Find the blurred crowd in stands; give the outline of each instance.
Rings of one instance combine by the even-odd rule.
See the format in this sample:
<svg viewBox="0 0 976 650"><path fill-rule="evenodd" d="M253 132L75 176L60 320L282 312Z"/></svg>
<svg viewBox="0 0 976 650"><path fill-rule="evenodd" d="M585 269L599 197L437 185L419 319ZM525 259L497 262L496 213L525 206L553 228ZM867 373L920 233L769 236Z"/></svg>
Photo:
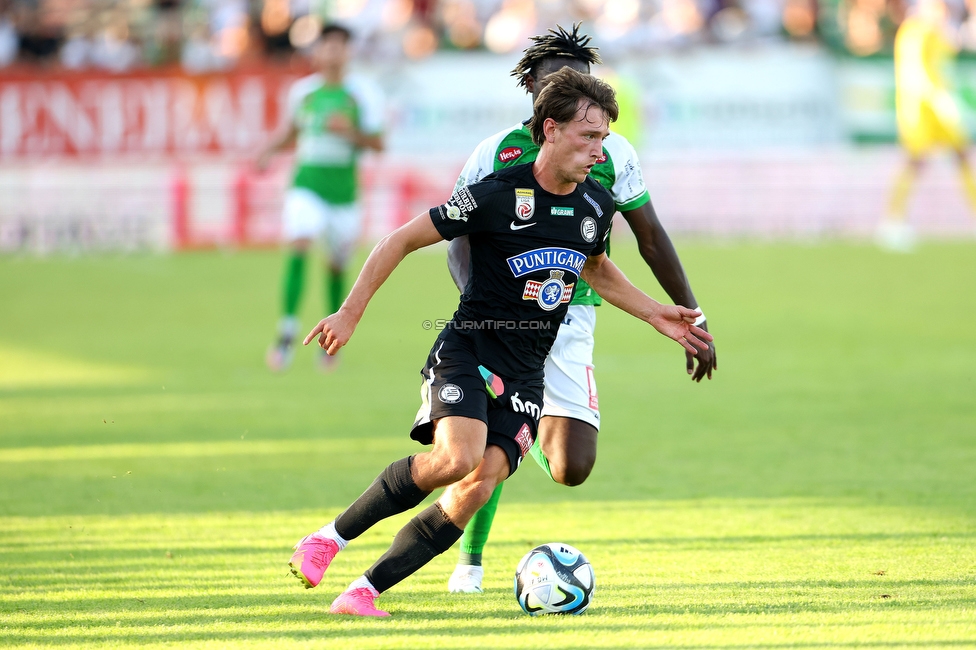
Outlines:
<svg viewBox="0 0 976 650"><path fill-rule="evenodd" d="M908 10L907 0L0 0L0 66L36 66L117 71L172 65L193 73L221 70L259 60L290 57L312 43L325 19L339 21L354 29L359 55L373 59L422 58L440 50L485 50L504 53L524 49L528 37L555 25L583 21L585 30L595 36L605 56L678 50L698 46L749 46L764 42L807 41L822 43L837 51L859 56L890 54L894 32ZM972 29L967 4L976 0L953 0L952 8L965 46L976 48L976 29Z"/></svg>

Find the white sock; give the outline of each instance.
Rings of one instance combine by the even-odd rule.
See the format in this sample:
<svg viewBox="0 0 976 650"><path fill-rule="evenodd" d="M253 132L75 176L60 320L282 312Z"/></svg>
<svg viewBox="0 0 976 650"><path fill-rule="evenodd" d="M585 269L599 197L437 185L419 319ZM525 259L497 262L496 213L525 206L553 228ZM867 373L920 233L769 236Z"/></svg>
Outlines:
<svg viewBox="0 0 976 650"><path fill-rule="evenodd" d="M318 535L335 541L341 550L345 548L349 542L342 537L336 532L334 520L321 528L317 533Z"/></svg>
<svg viewBox="0 0 976 650"><path fill-rule="evenodd" d="M298 329L298 322L296 316L283 316L279 324L279 336L290 339L294 339Z"/></svg>
<svg viewBox="0 0 976 650"><path fill-rule="evenodd" d="M366 588L372 593L374 597L378 597L380 595L379 593L372 584L365 576L361 576L350 584L346 591L358 588Z"/></svg>

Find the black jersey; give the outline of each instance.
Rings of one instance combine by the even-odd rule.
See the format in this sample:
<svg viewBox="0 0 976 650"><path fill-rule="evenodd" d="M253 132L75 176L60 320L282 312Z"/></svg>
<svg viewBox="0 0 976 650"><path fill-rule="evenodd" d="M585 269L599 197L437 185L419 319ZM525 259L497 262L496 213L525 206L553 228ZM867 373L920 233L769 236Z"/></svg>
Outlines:
<svg viewBox="0 0 976 650"><path fill-rule="evenodd" d="M471 248L471 275L449 327L472 343L483 364L503 376L535 379L544 377L544 363L573 295L574 288L588 256L604 253L614 210L614 199L598 182L589 177L568 195L553 195L538 185L530 163L498 170L473 185L459 187L448 202L428 211L436 229L446 240L468 234Z"/></svg>

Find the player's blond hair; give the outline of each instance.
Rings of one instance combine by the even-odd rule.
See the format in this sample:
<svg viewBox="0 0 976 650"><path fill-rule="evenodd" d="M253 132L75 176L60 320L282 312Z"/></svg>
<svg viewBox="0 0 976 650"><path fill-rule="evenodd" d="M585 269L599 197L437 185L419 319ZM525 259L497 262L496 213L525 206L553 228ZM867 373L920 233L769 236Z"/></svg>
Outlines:
<svg viewBox="0 0 976 650"><path fill-rule="evenodd" d="M603 110L611 122L617 119L619 112L614 89L607 83L588 74L581 73L569 67L565 67L546 77L546 84L535 103L533 115L527 126L532 135L533 142L540 146L545 140L543 125L546 119L551 118L559 125L575 119L580 107L580 100L588 102L584 107L589 108L595 106Z"/></svg>

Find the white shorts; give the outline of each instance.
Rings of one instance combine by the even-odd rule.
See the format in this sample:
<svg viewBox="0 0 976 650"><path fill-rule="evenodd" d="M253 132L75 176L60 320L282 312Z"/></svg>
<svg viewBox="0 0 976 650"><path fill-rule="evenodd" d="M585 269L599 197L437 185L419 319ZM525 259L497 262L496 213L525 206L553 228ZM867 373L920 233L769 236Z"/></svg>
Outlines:
<svg viewBox="0 0 976 650"><path fill-rule="evenodd" d="M543 416L567 417L583 421L599 430L600 418L597 389L594 376L593 356L596 313L595 307L591 305L570 305L566 316L558 331L556 339L545 364L545 387Z"/></svg>
<svg viewBox="0 0 976 650"><path fill-rule="evenodd" d="M344 205L334 205L325 201L316 193L306 188L294 187L286 191L283 214L283 233L286 240L290 242L299 239L313 239L324 237L324 244L332 262L343 267L354 251L361 233L361 223L359 206L355 203Z"/></svg>

